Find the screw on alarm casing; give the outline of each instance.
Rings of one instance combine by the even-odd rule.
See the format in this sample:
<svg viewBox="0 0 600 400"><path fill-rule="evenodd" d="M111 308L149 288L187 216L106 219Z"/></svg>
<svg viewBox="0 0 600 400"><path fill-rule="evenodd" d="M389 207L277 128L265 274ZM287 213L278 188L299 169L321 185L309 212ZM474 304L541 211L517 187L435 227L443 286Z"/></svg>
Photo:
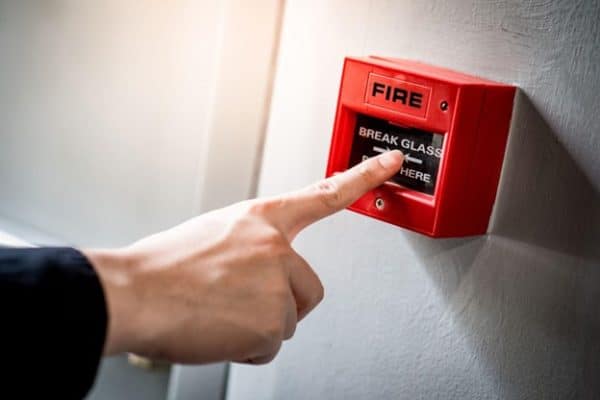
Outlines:
<svg viewBox="0 0 600 400"><path fill-rule="evenodd" d="M375 201L375 207L379 210L383 210L385 206L385 203L383 199L381 198L376 198Z"/></svg>

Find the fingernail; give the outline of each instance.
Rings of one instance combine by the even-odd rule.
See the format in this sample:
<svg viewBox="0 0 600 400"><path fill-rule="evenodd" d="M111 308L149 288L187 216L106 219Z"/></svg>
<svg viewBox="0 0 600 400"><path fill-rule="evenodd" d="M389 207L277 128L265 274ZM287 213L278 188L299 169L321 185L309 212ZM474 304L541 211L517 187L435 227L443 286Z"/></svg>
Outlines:
<svg viewBox="0 0 600 400"><path fill-rule="evenodd" d="M387 152L383 154L379 157L379 162L385 169L396 168L400 166L403 160L403 155L401 151L397 150L393 150Z"/></svg>

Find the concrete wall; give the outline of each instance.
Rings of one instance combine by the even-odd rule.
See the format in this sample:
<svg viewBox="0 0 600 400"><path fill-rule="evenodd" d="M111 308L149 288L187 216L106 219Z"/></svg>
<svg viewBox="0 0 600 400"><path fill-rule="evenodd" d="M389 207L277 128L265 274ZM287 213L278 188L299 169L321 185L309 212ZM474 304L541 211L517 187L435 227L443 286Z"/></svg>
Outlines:
<svg viewBox="0 0 600 400"><path fill-rule="evenodd" d="M295 247L309 260L322 279L327 293L323 304L301 324L293 340L285 344L278 358L270 365L258 367L234 365L229 376L228 399L458 399L597 398L600 394L600 198L600 23L600 3L593 1L445 1L439 0L409 1L289 0L286 5L274 93L259 190L263 196L308 184L324 175L343 56L375 54L416 59L515 84L521 87L490 235L461 239L435 240L346 211L310 227L295 241Z"/></svg>

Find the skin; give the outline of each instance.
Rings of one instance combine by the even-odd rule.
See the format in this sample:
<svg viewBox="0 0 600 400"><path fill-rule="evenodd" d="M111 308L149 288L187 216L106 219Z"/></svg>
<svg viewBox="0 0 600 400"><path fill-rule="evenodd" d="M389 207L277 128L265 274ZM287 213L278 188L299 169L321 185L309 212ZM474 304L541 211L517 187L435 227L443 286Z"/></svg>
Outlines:
<svg viewBox="0 0 600 400"><path fill-rule="evenodd" d="M367 192L385 182L399 170L403 161L402 152L392 151L367 160L344 172L318 182L306 188L277 196L245 201L198 216L170 229L142 239L124 248L83 250L97 272L104 290L108 309L109 319L105 350L106 355L127 352L180 363L206 363L226 360L259 364L272 361L284 341L292 337L298 324L323 298L324 290L319 278L304 259L290 245L298 233L309 225L347 207Z"/></svg>

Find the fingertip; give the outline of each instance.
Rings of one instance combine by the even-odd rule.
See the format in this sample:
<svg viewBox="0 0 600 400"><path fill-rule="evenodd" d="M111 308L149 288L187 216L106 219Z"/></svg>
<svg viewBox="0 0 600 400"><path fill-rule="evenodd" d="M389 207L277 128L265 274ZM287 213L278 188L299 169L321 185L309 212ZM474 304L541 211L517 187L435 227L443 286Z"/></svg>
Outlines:
<svg viewBox="0 0 600 400"><path fill-rule="evenodd" d="M404 160L404 156L402 152L398 150L392 150L385 153L377 157L380 164L384 169L391 170L398 170L401 166Z"/></svg>

